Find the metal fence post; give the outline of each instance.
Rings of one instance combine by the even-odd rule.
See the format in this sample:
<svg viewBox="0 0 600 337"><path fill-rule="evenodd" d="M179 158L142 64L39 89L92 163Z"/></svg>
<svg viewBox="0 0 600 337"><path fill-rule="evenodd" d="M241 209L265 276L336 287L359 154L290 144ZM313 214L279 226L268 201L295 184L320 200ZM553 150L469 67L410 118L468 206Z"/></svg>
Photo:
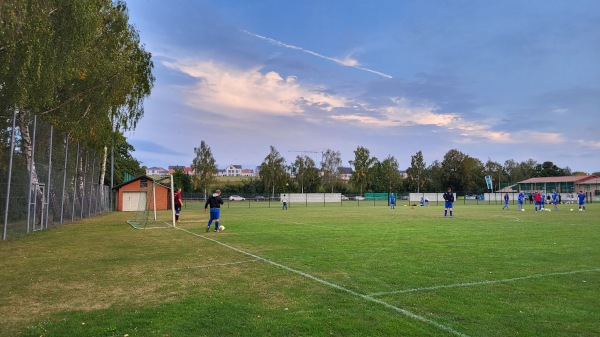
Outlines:
<svg viewBox="0 0 600 337"><path fill-rule="evenodd" d="M30 166L29 171L28 194L27 204L28 209L27 210L27 228L26 233L30 234L31 212L31 208L32 204L31 199L32 192L33 174L33 170L35 159L35 146L36 142L37 120L37 116L34 114L33 123L32 149ZM34 215L35 213L35 201L34 204ZM36 198L35 194L33 198Z"/></svg>
<svg viewBox="0 0 600 337"><path fill-rule="evenodd" d="M64 208L65 191L66 185L67 167L68 159L69 137L69 133L67 132L65 136L66 140L65 141L65 150L64 163L63 182L61 196L61 205L60 224L63 224Z"/></svg>
<svg viewBox="0 0 600 337"><path fill-rule="evenodd" d="M7 189L5 209L4 219L3 232L3 240L7 240L8 211L9 209L10 192L10 188L12 177L12 168L13 160L14 146L15 134L16 120L17 110L15 109L14 113L11 134L11 138L10 155L8 172L7 185Z"/></svg>
<svg viewBox="0 0 600 337"><path fill-rule="evenodd" d="M80 144L78 141L77 146L76 157L74 175L73 191L72 212L71 221L73 222L74 221L75 207L76 202L77 182L77 177L79 160Z"/></svg>
<svg viewBox="0 0 600 337"><path fill-rule="evenodd" d="M85 165L81 165L83 166L83 177L82 181L81 200L80 219L83 219L84 215L84 210L85 190L85 184L87 171L88 159L89 154L87 150L86 153Z"/></svg>
<svg viewBox="0 0 600 337"><path fill-rule="evenodd" d="M50 200L51 178L52 161L53 139L53 125L51 125L50 128L50 135L49 150L48 169L48 173L46 189L47 194L45 207L45 214L46 216L45 221L45 227L47 230L48 226L49 206Z"/></svg>

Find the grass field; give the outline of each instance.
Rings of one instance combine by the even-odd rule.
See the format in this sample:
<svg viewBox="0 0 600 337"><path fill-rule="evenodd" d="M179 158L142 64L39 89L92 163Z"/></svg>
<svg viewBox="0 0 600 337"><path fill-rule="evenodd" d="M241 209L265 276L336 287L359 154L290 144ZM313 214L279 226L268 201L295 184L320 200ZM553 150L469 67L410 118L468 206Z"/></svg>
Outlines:
<svg viewBox="0 0 600 337"><path fill-rule="evenodd" d="M0 243L0 332L2 336L389 336L600 336L600 205L587 205L587 212L568 211L572 206L564 204L559 212L517 212L516 205L504 212L499 205L456 205L454 218L442 218L443 207L395 207L293 207L284 212L278 207L250 207L248 203L226 204L221 215L226 231L204 233L206 214L200 211L200 204L187 204L177 228L137 230L125 224L131 213L112 213Z"/></svg>

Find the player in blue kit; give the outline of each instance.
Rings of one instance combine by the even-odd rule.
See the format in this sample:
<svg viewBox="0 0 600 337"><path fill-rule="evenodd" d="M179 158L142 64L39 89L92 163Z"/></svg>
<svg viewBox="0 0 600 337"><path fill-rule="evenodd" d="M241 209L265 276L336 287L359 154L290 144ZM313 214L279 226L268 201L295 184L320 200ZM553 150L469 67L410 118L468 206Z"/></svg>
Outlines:
<svg viewBox="0 0 600 337"><path fill-rule="evenodd" d="M506 192L504 196L504 204L503 209L508 209L509 203L509 194Z"/></svg>
<svg viewBox="0 0 600 337"><path fill-rule="evenodd" d="M582 191L578 191L580 192L577 194L578 203L579 207L579 211L584 211L585 213L585 202L586 196Z"/></svg>
<svg viewBox="0 0 600 337"><path fill-rule="evenodd" d="M213 195L208 198L205 204L204 212L206 212L208 207L210 206L210 218L207 224L206 232L209 232L212 222L215 221L214 232L218 232L219 228L220 214L220 206L224 203L221 197L220 198L221 191L217 189Z"/></svg>
<svg viewBox="0 0 600 337"><path fill-rule="evenodd" d="M446 217L448 212L448 210L451 218L453 217L453 208L454 196L451 190L451 188L448 188L447 193L446 191L443 195L443 199L445 200L445 206L444 217Z"/></svg>
<svg viewBox="0 0 600 337"><path fill-rule="evenodd" d="M525 198L525 193L524 195L523 191L519 191L518 198L518 205L519 211L523 210L523 205Z"/></svg>
<svg viewBox="0 0 600 337"><path fill-rule="evenodd" d="M553 189L552 198L552 202L554 209L554 211L558 211L559 194L554 190Z"/></svg>

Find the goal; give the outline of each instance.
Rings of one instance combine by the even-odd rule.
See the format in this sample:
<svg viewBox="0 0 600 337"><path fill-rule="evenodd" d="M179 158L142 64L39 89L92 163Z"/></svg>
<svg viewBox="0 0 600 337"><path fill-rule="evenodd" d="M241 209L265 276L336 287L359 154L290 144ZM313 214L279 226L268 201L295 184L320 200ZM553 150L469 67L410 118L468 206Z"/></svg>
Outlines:
<svg viewBox="0 0 600 337"><path fill-rule="evenodd" d="M149 178L141 181L138 190L123 192L123 198L128 201L131 215L127 221L128 224L137 229L147 229L175 227L175 216L173 204L174 204L174 192L172 175L154 179Z"/></svg>

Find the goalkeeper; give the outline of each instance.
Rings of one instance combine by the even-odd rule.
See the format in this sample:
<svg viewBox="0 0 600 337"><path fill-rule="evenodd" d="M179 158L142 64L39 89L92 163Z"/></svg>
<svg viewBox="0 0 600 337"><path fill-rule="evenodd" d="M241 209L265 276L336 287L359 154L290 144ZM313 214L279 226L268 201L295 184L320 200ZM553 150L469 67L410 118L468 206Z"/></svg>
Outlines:
<svg viewBox="0 0 600 337"><path fill-rule="evenodd" d="M217 189L213 195L209 197L205 204L204 213L210 205L210 218L207 225L206 232L209 232L211 224L214 219L215 223L214 231L217 232L219 228L220 212L220 207L223 203L221 196L220 198L221 191Z"/></svg>
<svg viewBox="0 0 600 337"><path fill-rule="evenodd" d="M443 199L445 200L445 206L444 217L446 217L448 212L448 210L451 218L453 217L453 208L454 196L451 190L451 188L448 188L447 193L446 191L443 195Z"/></svg>

